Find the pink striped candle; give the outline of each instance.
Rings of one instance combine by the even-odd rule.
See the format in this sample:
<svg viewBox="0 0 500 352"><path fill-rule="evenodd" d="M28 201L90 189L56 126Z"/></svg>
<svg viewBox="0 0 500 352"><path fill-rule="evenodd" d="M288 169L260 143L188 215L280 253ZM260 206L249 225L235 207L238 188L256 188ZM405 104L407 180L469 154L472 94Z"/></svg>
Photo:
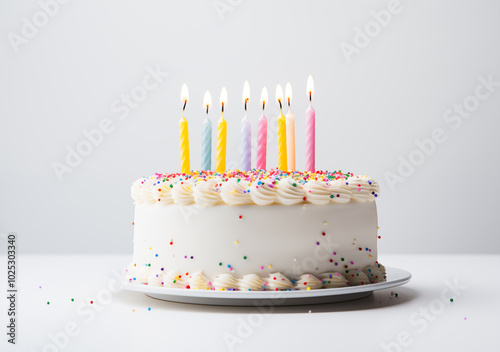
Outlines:
<svg viewBox="0 0 500 352"><path fill-rule="evenodd" d="M266 101L268 100L268 94L267 89L265 86L262 91L261 98L262 105L263 111L262 115L258 122L258 142L257 159L257 163L256 168L262 170L266 169L267 145L267 119L264 113Z"/></svg>
<svg viewBox="0 0 500 352"><path fill-rule="evenodd" d="M312 106L312 95L314 91L314 86L311 74L307 81L307 92L309 100L309 106L306 111L306 116L305 121L306 127L305 164L305 170L312 172L316 171L315 168L315 111Z"/></svg>

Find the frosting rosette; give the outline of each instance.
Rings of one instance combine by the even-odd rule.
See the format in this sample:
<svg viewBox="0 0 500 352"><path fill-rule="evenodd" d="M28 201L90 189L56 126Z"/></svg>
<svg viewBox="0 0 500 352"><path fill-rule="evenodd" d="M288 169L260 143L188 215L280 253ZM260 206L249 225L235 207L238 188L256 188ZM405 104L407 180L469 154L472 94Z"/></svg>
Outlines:
<svg viewBox="0 0 500 352"><path fill-rule="evenodd" d="M142 178L137 180L132 184L131 191L131 195L133 200L137 203L155 203L155 198L153 197L152 190L153 190L152 186L156 181L151 178Z"/></svg>
<svg viewBox="0 0 500 352"><path fill-rule="evenodd" d="M186 285L186 283L183 276L180 272L176 271L169 271L169 272L163 275L163 285L164 287L175 288L184 288Z"/></svg>
<svg viewBox="0 0 500 352"><path fill-rule="evenodd" d="M295 288L300 290L304 290L317 289L322 288L323 284L322 281L315 277L314 275L310 274L303 274L296 280L295 284Z"/></svg>
<svg viewBox="0 0 500 352"><path fill-rule="evenodd" d="M358 269L350 269L345 271L345 277L348 281L350 286L365 285L370 283L370 282L366 274L362 271Z"/></svg>
<svg viewBox="0 0 500 352"><path fill-rule="evenodd" d="M221 197L224 202L230 205L239 205L252 204L250 193L249 182L245 180L238 178L232 178L222 184L221 191Z"/></svg>
<svg viewBox="0 0 500 352"><path fill-rule="evenodd" d="M335 180L330 183L331 199L334 203L347 203L351 200L352 194L352 192L349 186L345 184L345 180Z"/></svg>
<svg viewBox="0 0 500 352"><path fill-rule="evenodd" d="M232 275L230 274L220 274L215 277L212 283L212 285L216 291L234 290L238 289L238 282L236 278Z"/></svg>
<svg viewBox="0 0 500 352"><path fill-rule="evenodd" d="M370 283L385 282L387 281L386 276L386 272L385 268L382 264L378 263L376 263L376 264L368 266L362 270L364 274L368 277Z"/></svg>
<svg viewBox="0 0 500 352"><path fill-rule="evenodd" d="M249 275L244 275L242 279L238 280L239 288L240 290L245 291L260 291L264 289L264 281L259 275L255 274L247 274Z"/></svg>
<svg viewBox="0 0 500 352"><path fill-rule="evenodd" d="M191 180L180 180L173 185L172 197L173 197L175 203L179 205L188 205L194 203L193 189L193 185Z"/></svg>
<svg viewBox="0 0 500 352"><path fill-rule="evenodd" d="M354 176L350 178L344 183L349 187L352 192L352 199L363 202L374 199L378 197L379 191L379 187L377 182L372 178L368 176Z"/></svg>
<svg viewBox="0 0 500 352"><path fill-rule="evenodd" d="M303 188L305 192L307 201L313 204L318 205L325 205L329 203L332 195L329 183L324 181L311 180L305 184Z"/></svg>
<svg viewBox="0 0 500 352"><path fill-rule="evenodd" d="M163 179L165 180L159 180L152 185L152 194L153 200L162 204L170 204L174 202L172 193L173 189L173 182L169 180Z"/></svg>
<svg viewBox="0 0 500 352"><path fill-rule="evenodd" d="M286 276L279 272L271 274L270 274L266 281L267 285L266 286L267 290L275 291L282 290L288 290L293 288L293 284Z"/></svg>
<svg viewBox="0 0 500 352"><path fill-rule="evenodd" d="M148 280L150 274L150 271L149 266L145 265L140 265L138 266L132 262L127 269L126 274L126 278L131 282L137 283L140 284L145 284L149 281Z"/></svg>
<svg viewBox="0 0 500 352"><path fill-rule="evenodd" d="M347 287L349 283L347 279L341 274L337 272L327 272L329 273L325 273L321 274L322 283L324 288L332 288Z"/></svg>
<svg viewBox="0 0 500 352"><path fill-rule="evenodd" d="M221 202L220 192L220 188L222 184L222 180L219 178L214 178L210 179L205 179L197 183L194 189L194 199L197 204L203 207L216 205Z"/></svg>
<svg viewBox="0 0 500 352"><path fill-rule="evenodd" d="M148 277L148 285L151 286L159 287L163 287L163 271L159 270L158 271L152 272Z"/></svg>
<svg viewBox="0 0 500 352"><path fill-rule="evenodd" d="M277 198L277 186L275 183L274 179L269 181L265 180L260 180L253 183L251 187L251 191L250 195L253 202L258 205L269 205L275 203Z"/></svg>
<svg viewBox="0 0 500 352"><path fill-rule="evenodd" d="M277 194L277 198L281 204L287 205L291 205L296 204L303 202L305 197L305 193L300 182L291 177L287 177L280 180L278 186Z"/></svg>
<svg viewBox="0 0 500 352"><path fill-rule="evenodd" d="M209 281L204 274L200 271L191 275L188 280L189 287L186 288L195 289L204 289L209 290L210 288Z"/></svg>

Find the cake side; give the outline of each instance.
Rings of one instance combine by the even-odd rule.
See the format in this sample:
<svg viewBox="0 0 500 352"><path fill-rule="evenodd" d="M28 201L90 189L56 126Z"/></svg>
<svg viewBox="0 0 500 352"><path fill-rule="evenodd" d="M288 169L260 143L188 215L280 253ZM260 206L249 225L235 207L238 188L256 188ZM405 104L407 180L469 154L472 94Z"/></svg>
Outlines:
<svg viewBox="0 0 500 352"><path fill-rule="evenodd" d="M278 290L283 289L308 289L365 284L385 280L385 270L377 261L377 214L374 200L378 193L378 186L374 180L365 176L358 177L339 173L310 174L300 173L278 177L259 176L237 173L238 174L201 177L166 176L146 178L133 184L132 194L136 203L134 225L134 247L133 262L129 267L127 275L132 282L168 287L212 289Z"/></svg>

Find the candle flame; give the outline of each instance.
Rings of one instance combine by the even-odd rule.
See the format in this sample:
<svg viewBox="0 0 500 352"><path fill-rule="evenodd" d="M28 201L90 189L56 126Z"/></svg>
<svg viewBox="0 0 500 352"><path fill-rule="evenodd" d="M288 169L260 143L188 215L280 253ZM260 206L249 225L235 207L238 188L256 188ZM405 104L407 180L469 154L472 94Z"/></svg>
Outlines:
<svg viewBox="0 0 500 352"><path fill-rule="evenodd" d="M266 103L268 100L268 91L266 87L263 87L261 95L261 99L260 99L263 106L264 109Z"/></svg>
<svg viewBox="0 0 500 352"><path fill-rule="evenodd" d="M182 85L181 92L181 96L180 101L181 99L181 104L185 109L185 105L189 99L189 94L187 85L185 83Z"/></svg>
<svg viewBox="0 0 500 352"><path fill-rule="evenodd" d="M280 107L280 108L282 107L283 97L283 90L281 85L279 83L276 88L276 101Z"/></svg>
<svg viewBox="0 0 500 352"><path fill-rule="evenodd" d="M314 93L314 84L313 79L311 75L309 75L307 81L307 97L311 100Z"/></svg>
<svg viewBox="0 0 500 352"><path fill-rule="evenodd" d="M204 110L205 108L208 114L208 108L212 107L212 100L210 92L207 90L204 95L203 104Z"/></svg>
<svg viewBox="0 0 500 352"><path fill-rule="evenodd" d="M243 92L242 101L246 108L246 104L247 102L250 98L250 89L248 81L245 81L243 89Z"/></svg>
<svg viewBox="0 0 500 352"><path fill-rule="evenodd" d="M285 92L285 97L287 101L289 106L291 106L290 105L292 98L292 88L290 83L289 81L286 85Z"/></svg>
<svg viewBox="0 0 500 352"><path fill-rule="evenodd" d="M225 86L221 89L220 98L220 105L223 109L226 104L227 106L227 90Z"/></svg>

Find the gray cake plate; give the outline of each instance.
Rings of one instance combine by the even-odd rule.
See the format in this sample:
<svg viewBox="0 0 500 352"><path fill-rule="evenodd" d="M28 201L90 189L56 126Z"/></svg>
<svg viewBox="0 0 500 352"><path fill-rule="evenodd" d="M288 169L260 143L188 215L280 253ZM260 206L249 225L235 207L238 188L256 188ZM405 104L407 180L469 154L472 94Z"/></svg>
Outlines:
<svg viewBox="0 0 500 352"><path fill-rule="evenodd" d="M399 286L405 284L411 280L411 274L403 269L391 268L386 268L387 278L386 282L350 287L310 290L274 291L222 291L181 289L161 287L154 287L126 282L125 289L127 290L145 293L146 295L156 299L174 302L207 305L236 306L258 306L263 304L277 306L283 306L317 304L332 303L348 301L364 298L369 296L375 291L387 289Z"/></svg>

